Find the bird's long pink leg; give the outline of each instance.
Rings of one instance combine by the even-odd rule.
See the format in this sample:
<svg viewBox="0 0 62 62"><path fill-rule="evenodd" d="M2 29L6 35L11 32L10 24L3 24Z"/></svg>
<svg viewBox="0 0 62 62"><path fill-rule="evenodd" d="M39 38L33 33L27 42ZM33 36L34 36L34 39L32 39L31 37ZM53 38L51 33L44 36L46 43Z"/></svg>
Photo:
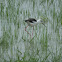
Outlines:
<svg viewBox="0 0 62 62"><path fill-rule="evenodd" d="M34 28L33 26L32 35L33 37L33 32Z"/></svg>
<svg viewBox="0 0 62 62"><path fill-rule="evenodd" d="M27 27L26 25L25 30L30 36L31 38L31 34L26 30L28 26Z"/></svg>

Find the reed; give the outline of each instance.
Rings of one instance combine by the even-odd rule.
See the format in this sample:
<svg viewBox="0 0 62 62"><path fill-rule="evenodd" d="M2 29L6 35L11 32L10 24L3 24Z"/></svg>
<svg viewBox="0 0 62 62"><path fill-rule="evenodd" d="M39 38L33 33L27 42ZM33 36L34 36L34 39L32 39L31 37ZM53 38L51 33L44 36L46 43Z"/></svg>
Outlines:
<svg viewBox="0 0 62 62"><path fill-rule="evenodd" d="M30 0L31 1L23 0L24 1L16 0L5 0L4 4L2 3L0 3L0 62L9 62L7 61L12 62L61 62L62 60L62 53L61 55L62 51L62 46L61 48L62 42L62 27L61 29L62 25L62 1L60 0L45 0L47 1L43 0L32 0L34 1ZM26 25L28 25L23 21L26 19L31 17L32 19L32 17L37 19L38 18L42 18L42 19L44 22L46 26L46 27L41 24L38 25L34 27L34 33L33 38L30 38L28 34L24 31ZM29 27L27 29L30 33L32 28L30 27Z"/></svg>

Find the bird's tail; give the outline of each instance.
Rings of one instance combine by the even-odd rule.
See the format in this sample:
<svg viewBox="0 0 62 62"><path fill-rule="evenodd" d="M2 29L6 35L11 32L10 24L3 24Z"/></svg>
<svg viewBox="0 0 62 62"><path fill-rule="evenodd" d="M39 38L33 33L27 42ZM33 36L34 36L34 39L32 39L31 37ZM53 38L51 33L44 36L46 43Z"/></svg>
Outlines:
<svg viewBox="0 0 62 62"><path fill-rule="evenodd" d="M25 20L26 23L28 20Z"/></svg>

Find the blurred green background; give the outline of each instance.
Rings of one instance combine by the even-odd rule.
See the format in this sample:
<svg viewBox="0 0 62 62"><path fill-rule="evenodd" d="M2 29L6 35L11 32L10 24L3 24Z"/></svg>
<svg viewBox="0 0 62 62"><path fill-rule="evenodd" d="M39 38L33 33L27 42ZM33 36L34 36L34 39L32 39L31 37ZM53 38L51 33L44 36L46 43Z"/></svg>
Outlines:
<svg viewBox="0 0 62 62"><path fill-rule="evenodd" d="M62 0L0 0L0 62L62 62ZM46 27L45 28L42 24L38 24L38 25L34 27L34 31L33 38L30 38L29 33L28 35L25 31L25 26L27 26L27 23L24 22L25 19L29 19L27 18L33 18L37 19L41 18L47 22L45 23ZM30 33L32 32L32 28L30 27L27 28L27 29Z"/></svg>

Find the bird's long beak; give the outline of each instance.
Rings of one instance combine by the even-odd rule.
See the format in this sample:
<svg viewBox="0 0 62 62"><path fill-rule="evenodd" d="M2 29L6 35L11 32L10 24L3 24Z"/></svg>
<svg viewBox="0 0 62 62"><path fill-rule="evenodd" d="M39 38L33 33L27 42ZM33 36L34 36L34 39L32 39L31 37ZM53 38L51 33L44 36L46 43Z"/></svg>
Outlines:
<svg viewBox="0 0 62 62"><path fill-rule="evenodd" d="M46 28L45 24L46 23L41 23L45 26Z"/></svg>
<svg viewBox="0 0 62 62"><path fill-rule="evenodd" d="M45 23L44 21L39 21L45 26L46 28Z"/></svg>

